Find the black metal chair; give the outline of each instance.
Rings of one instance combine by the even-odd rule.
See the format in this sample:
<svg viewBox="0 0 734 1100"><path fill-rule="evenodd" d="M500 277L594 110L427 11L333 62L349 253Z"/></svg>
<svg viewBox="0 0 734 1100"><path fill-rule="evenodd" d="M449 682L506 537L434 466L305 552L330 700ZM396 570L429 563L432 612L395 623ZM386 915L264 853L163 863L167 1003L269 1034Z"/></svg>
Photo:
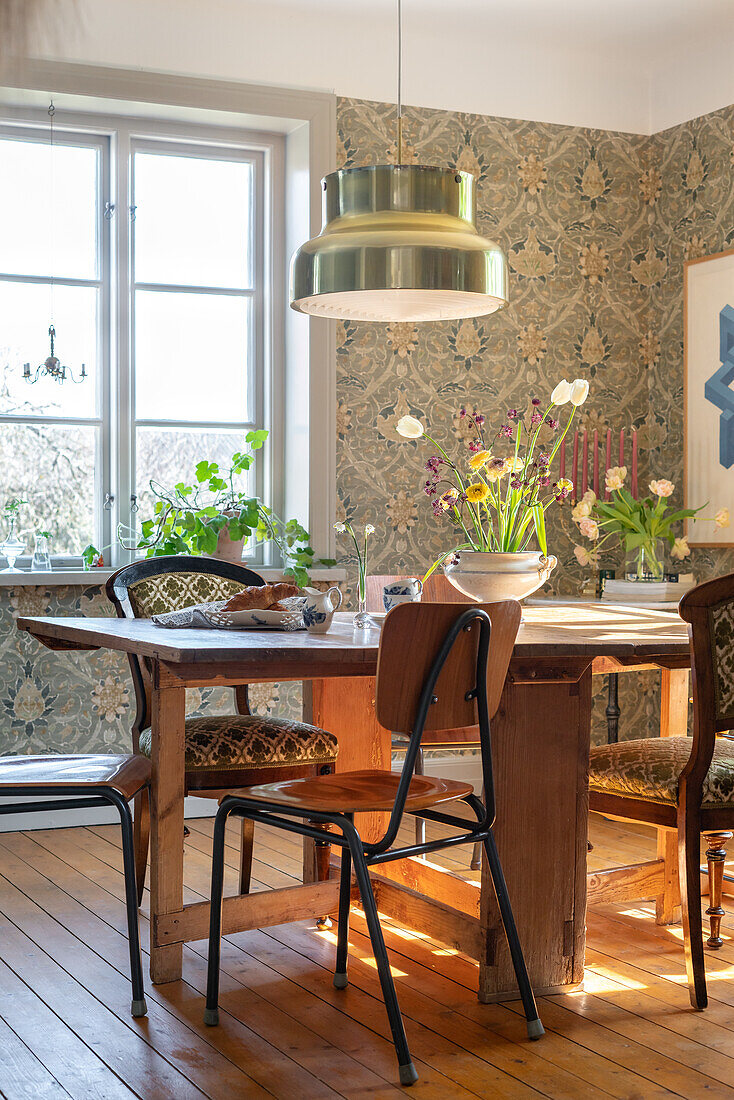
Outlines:
<svg viewBox="0 0 734 1100"><path fill-rule="evenodd" d="M401 774L384 771L349 772L250 787L224 798L215 820L207 993L205 1023L217 1025L224 860L224 840L227 817L232 813L303 835L317 837L317 829L304 819L332 827L331 842L341 848L339 918L334 985L339 989L347 986L348 928L352 864L359 888L398 1059L401 1084L410 1085L418 1079L410 1054L367 868L385 862L479 841L483 842L525 1012L529 1038L539 1039L543 1032L527 971L493 834L495 807L490 738L490 719L497 711L520 620L520 604L511 601L497 605L403 604L389 613L383 626L377 671L376 713L382 727L409 736ZM414 774L423 732L479 725L486 803L474 795L471 784ZM404 814L418 815L460 831L438 840L393 848ZM381 840L365 844L354 825L354 812L389 810L389 822ZM466 803L478 818L473 826L466 818L435 810L436 805L456 800Z"/></svg>
<svg viewBox="0 0 734 1100"><path fill-rule="evenodd" d="M77 809L113 805L120 815L132 989L131 1015L140 1018L147 1013L140 953L133 825L128 802L148 787L150 780L150 763L142 757L129 755L5 756L0 761L0 796L23 799L17 803L0 804L0 815Z"/></svg>

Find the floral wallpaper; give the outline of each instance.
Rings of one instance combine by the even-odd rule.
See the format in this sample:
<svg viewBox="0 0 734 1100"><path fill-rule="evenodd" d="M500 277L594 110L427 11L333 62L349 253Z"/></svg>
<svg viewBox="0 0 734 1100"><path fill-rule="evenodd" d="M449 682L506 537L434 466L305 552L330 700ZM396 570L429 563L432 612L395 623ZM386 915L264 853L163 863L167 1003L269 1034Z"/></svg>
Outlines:
<svg viewBox="0 0 734 1100"><path fill-rule="evenodd" d="M420 417L438 439L458 448L465 443L465 423L456 414L462 404L494 420L536 394L544 398L560 377L584 376L592 388L579 425L590 429L639 429L641 484L648 475L671 478L682 489L682 402L683 380L682 265L685 259L732 247L734 240L734 106L650 137L406 107L404 159L474 171L479 181L478 228L505 247L510 265L510 305L490 318L420 325L337 323L337 484L340 516L375 524L369 571L421 573L449 545L450 531L437 522L421 489L426 450L395 435L394 424L405 413ZM18 614L111 614L101 587L0 587L0 753L127 750L134 698L125 658L114 653L52 653L13 627ZM395 158L394 106L342 98L338 104L338 161L345 168ZM640 736L656 728L659 713L658 676L620 676L621 736ZM577 594L585 574L572 553L576 535L567 509L555 508L549 522L549 543L560 562L549 587L558 593ZM250 696L258 713L299 714L300 685L254 685ZM734 567L734 552L696 549L690 562L699 579ZM228 691L191 691L189 713L232 710ZM593 737L605 738L605 683L596 680ZM354 566L344 541L341 563Z"/></svg>
<svg viewBox="0 0 734 1100"><path fill-rule="evenodd" d="M0 739L0 755L48 753L120 752L131 751L130 731L135 711L135 698L126 655L105 650L73 653L49 650L14 625L16 617L30 615L106 616L115 614L100 586L46 586L0 587ZM257 684L250 687L250 704L257 713L300 714L300 684ZM191 716L206 713L235 713L230 689L188 689L186 710Z"/></svg>

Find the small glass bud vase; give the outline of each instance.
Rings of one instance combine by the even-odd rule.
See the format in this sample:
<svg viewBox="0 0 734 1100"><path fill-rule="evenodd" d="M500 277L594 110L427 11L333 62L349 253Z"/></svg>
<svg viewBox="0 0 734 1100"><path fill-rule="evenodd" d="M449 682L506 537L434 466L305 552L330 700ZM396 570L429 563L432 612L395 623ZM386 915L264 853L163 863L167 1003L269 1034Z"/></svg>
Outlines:
<svg viewBox="0 0 734 1100"><path fill-rule="evenodd" d="M358 581L358 610L354 617L353 624L355 628L360 629L367 628L376 624L367 611L366 606L366 576L360 574Z"/></svg>
<svg viewBox="0 0 734 1100"><path fill-rule="evenodd" d="M0 546L0 552L7 560L8 564L6 568L0 571L3 573L20 573L24 571L14 566L17 559L25 550L25 543L20 540L16 532L16 516L10 518L9 532L5 540Z"/></svg>
<svg viewBox="0 0 734 1100"><path fill-rule="evenodd" d="M627 556L625 574L627 580L646 582L660 582L664 579L665 541L661 539L651 538L633 551Z"/></svg>
<svg viewBox="0 0 734 1100"><path fill-rule="evenodd" d="M46 533L39 532L35 534L34 549L30 568L34 571L52 571L52 565L49 551L48 536Z"/></svg>

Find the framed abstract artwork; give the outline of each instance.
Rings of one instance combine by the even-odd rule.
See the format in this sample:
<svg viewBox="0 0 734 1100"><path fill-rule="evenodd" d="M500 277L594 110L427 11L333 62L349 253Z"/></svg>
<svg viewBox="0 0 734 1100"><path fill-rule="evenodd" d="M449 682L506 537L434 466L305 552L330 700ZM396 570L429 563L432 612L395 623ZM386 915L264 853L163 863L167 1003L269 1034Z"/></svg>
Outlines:
<svg viewBox="0 0 734 1100"><path fill-rule="evenodd" d="M708 509L702 514L711 515L721 507L728 507L734 515L734 335L734 249L687 262L684 266L684 478L686 506L695 507L708 502ZM712 529L711 523L688 523L688 537L690 546L734 547L734 528Z"/></svg>

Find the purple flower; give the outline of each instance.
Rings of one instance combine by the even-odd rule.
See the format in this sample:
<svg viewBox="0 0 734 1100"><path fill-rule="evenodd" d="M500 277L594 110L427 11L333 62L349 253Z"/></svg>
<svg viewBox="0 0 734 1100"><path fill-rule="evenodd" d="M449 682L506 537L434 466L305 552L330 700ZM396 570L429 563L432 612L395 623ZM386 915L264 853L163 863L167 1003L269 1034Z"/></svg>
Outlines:
<svg viewBox="0 0 734 1100"><path fill-rule="evenodd" d="M480 427L485 423L485 415L477 413L474 417L475 424Z"/></svg>
<svg viewBox="0 0 734 1100"><path fill-rule="evenodd" d="M547 453L541 452L538 456L538 463L539 467L547 467L550 461L550 457Z"/></svg>
<svg viewBox="0 0 734 1100"><path fill-rule="evenodd" d="M509 423L504 425L502 425L498 433L500 437L513 438L513 432L512 427Z"/></svg>
<svg viewBox="0 0 734 1100"><path fill-rule="evenodd" d="M515 475L515 476L512 477L510 482L512 489L516 490L521 488L523 485L523 480Z"/></svg>
<svg viewBox="0 0 734 1100"><path fill-rule="evenodd" d="M539 478L539 485L543 487L547 487L549 485L551 480L549 476L544 476Z"/></svg>
<svg viewBox="0 0 734 1100"><path fill-rule="evenodd" d="M466 408L462 406L459 411L459 416L461 419L465 418L467 414L466 412Z"/></svg>
<svg viewBox="0 0 734 1100"><path fill-rule="evenodd" d="M537 398L533 398L531 402L532 406L539 406L541 401Z"/></svg>
<svg viewBox="0 0 734 1100"><path fill-rule="evenodd" d="M483 449L483 444L477 440L473 440L468 443L469 450L473 452L477 452Z"/></svg>
<svg viewBox="0 0 734 1100"><path fill-rule="evenodd" d="M443 465L444 459L439 456L433 455L425 463L424 469L435 474L442 463Z"/></svg>
<svg viewBox="0 0 734 1100"><path fill-rule="evenodd" d="M535 425L540 423L543 419L542 414L537 410L533 410L531 417L531 424Z"/></svg>
<svg viewBox="0 0 734 1100"><path fill-rule="evenodd" d="M434 484L430 481L427 481L422 489L427 496L431 497L436 495L437 491Z"/></svg>
<svg viewBox="0 0 734 1100"><path fill-rule="evenodd" d="M444 514L444 510L443 505L437 500L432 502L432 512L435 517L439 517Z"/></svg>
<svg viewBox="0 0 734 1100"><path fill-rule="evenodd" d="M545 421L549 428L553 430L557 429L559 425L559 420L548 416Z"/></svg>
<svg viewBox="0 0 734 1100"><path fill-rule="evenodd" d="M509 409L507 415L507 419L511 421L517 422L520 418L521 414L517 409Z"/></svg>

